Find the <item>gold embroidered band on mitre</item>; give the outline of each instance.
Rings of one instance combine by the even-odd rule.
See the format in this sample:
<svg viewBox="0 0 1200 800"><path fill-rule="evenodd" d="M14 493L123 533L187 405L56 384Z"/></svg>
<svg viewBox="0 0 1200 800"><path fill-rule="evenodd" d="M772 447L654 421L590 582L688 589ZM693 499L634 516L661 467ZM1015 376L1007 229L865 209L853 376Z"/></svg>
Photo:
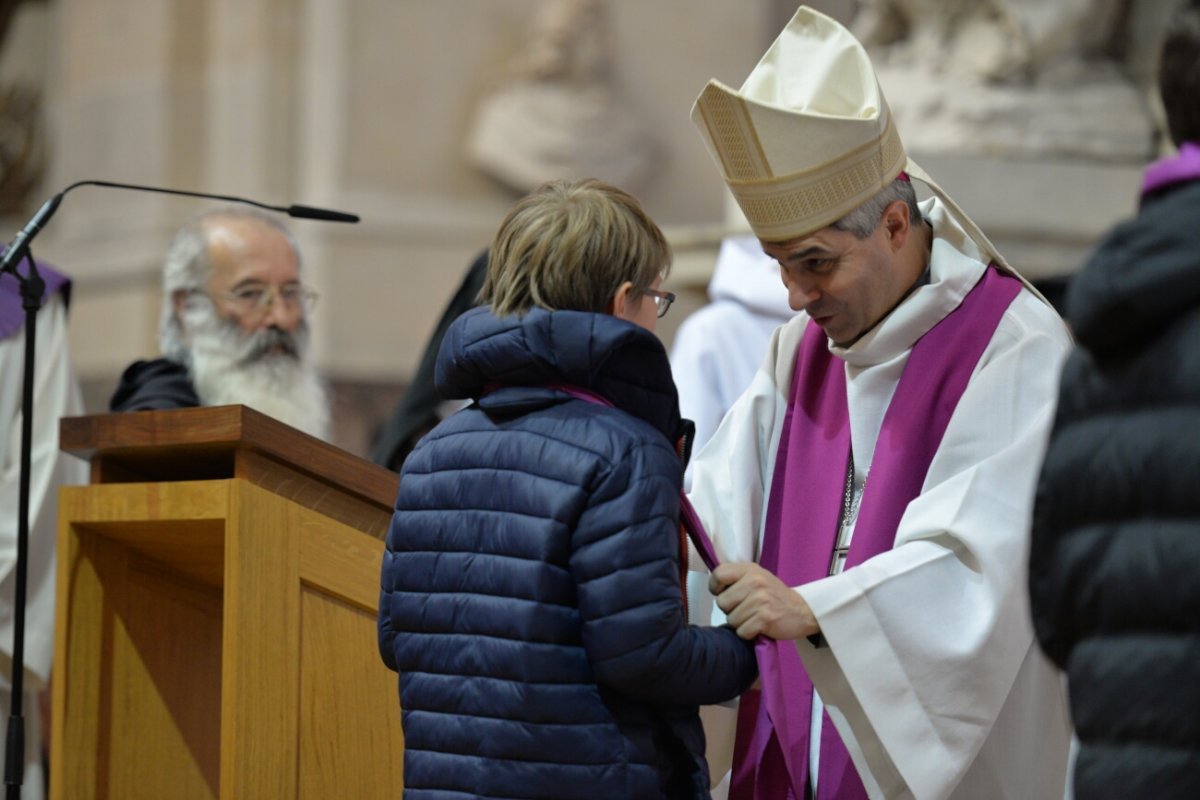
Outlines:
<svg viewBox="0 0 1200 800"><path fill-rule="evenodd" d="M696 104L715 150L720 158L726 182L757 237L765 241L785 241L808 235L837 221L891 183L903 170L907 160L901 141L885 104L881 112L885 117L882 133L874 139L829 161L808 169L782 176L773 175L744 100L711 84L698 99Z"/></svg>

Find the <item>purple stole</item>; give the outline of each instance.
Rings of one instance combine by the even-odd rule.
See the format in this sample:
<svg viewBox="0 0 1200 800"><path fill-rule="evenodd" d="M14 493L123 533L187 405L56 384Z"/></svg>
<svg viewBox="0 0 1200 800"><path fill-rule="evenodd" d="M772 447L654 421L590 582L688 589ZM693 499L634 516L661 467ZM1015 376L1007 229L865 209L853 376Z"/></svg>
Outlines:
<svg viewBox="0 0 1200 800"><path fill-rule="evenodd" d="M2 273L0 277L0 339L4 339L16 333L24 325L25 315L18 279L7 273ZM69 292L70 282L68 278L39 260L37 263L38 273L45 283L45 289L42 299L42 305L56 292L63 291L65 296ZM23 276L29 275L28 263L23 259L17 265L16 269Z"/></svg>
<svg viewBox="0 0 1200 800"><path fill-rule="evenodd" d="M881 426L845 567L850 568L893 547L898 524L909 503L917 497L952 414L1002 316L1023 285L992 266L957 308L919 339L911 353ZM831 355L822 329L809 323L799 348L768 501L760 563L791 587L826 578L837 537L850 452L850 434L844 363ZM762 638L755 644L763 691L744 694L739 709L730 800L803 800L809 780L809 756L813 687L793 643ZM826 713L822 725L817 800L866 799L866 791L833 724Z"/></svg>

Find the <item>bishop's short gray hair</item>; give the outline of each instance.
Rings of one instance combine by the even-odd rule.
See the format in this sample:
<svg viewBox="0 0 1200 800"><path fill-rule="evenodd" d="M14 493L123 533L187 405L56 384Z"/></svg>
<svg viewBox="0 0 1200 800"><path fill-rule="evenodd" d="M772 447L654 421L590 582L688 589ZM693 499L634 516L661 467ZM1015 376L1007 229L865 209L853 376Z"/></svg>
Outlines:
<svg viewBox="0 0 1200 800"><path fill-rule="evenodd" d="M831 225L835 229L852 233L858 239L866 239L876 230L887 206L899 199L903 201L909 206L910 220L914 224L923 218L917 203L915 191L910 181L898 177L889 185L870 198L857 208Z"/></svg>
<svg viewBox="0 0 1200 800"><path fill-rule="evenodd" d="M213 223L225 220L254 220L280 232L287 240L297 259L297 266L301 265L300 251L293 235L276 217L251 207L232 206L207 211L197 215L186 222L176 233L167 249L163 267L163 296L158 332L159 345L163 355L179 363L187 364L189 348L184 339L182 327L175 310L173 297L177 291L195 292L204 290L212 272L212 266L209 256L209 231Z"/></svg>

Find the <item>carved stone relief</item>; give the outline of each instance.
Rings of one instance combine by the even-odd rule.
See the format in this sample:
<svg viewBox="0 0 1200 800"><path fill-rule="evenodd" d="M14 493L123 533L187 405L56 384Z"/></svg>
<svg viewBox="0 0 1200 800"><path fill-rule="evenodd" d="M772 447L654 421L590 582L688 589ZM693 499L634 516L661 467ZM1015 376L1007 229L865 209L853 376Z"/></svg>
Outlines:
<svg viewBox="0 0 1200 800"><path fill-rule="evenodd" d="M623 101L611 71L612 43L604 0L550 0L542 5L532 25L530 38L477 109L467 143L468 156L476 167L520 193L528 192L547 180L561 178L598 177L625 188L635 188L649 173L653 155L653 142L634 111Z"/></svg>
<svg viewBox="0 0 1200 800"><path fill-rule="evenodd" d="M15 216L25 213L34 197L33 193L43 178L46 157L40 95L37 89L23 83L0 85L0 217Z"/></svg>
<svg viewBox="0 0 1200 800"><path fill-rule="evenodd" d="M34 199L33 192L42 179L45 170L46 150L43 142L45 133L42 118L42 102L40 89L27 78L10 80L0 84L0 217L24 214ZM0 49L6 49L19 8L30 0L0 0Z"/></svg>
<svg viewBox="0 0 1200 800"><path fill-rule="evenodd" d="M900 130L910 148L928 151L1002 156L1083 158L1109 162L1142 162L1155 152L1155 130L1143 88L1130 78L1124 62L1129 18L1154 3L1108 0L862 0L852 28L870 52Z"/></svg>

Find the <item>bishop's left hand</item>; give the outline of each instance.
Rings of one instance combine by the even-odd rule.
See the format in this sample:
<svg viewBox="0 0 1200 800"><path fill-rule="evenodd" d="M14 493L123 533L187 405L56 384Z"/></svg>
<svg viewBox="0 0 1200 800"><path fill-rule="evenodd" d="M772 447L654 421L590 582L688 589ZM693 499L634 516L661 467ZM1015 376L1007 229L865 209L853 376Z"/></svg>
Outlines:
<svg viewBox="0 0 1200 800"><path fill-rule="evenodd" d="M729 623L740 637L747 640L763 635L779 640L793 640L819 633L819 627L809 606L800 594L786 585L771 572L754 563L726 563L717 566L709 578L709 591L716 596L716 603L726 615Z"/></svg>

